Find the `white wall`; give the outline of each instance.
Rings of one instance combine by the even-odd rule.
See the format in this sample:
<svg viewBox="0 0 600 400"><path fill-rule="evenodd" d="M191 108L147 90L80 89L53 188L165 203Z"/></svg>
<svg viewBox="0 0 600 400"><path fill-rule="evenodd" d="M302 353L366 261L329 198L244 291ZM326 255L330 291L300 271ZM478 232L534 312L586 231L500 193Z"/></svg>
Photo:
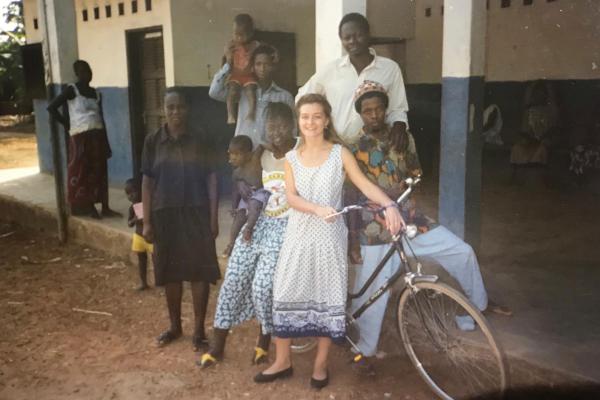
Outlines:
<svg viewBox="0 0 600 400"><path fill-rule="evenodd" d="M403 39L413 38L415 34L415 20L416 4L415 0L367 0L367 11L366 15L370 23L371 33L373 37L377 37Z"/></svg>
<svg viewBox="0 0 600 400"><path fill-rule="evenodd" d="M314 47L315 41L315 23L314 0L209 0L205 1L191 0L171 0L171 11L173 23L173 45L175 61L175 84L183 86L208 86L214 73L220 68L224 46L230 40L233 17L240 13L248 13L254 18L257 29L267 31L291 32L296 34L297 84L302 84L314 73L315 57Z"/></svg>
<svg viewBox="0 0 600 400"><path fill-rule="evenodd" d="M407 48L406 55L405 83L439 83L441 80L441 73L442 65L441 61L442 53L442 43L443 29L441 8L443 4L443 0L415 0L415 31L414 38L407 40L406 44ZM425 18L425 8L431 8L431 17Z"/></svg>
<svg viewBox="0 0 600 400"><path fill-rule="evenodd" d="M132 14L131 10L131 1L108 0L101 1L95 0L74 0L76 5L76 11L79 57L89 62L94 72L93 86L128 87L128 74L126 48L126 30L159 26L163 26L163 33L166 81L167 86L173 85L174 79L170 5L169 0L152 0L152 11L145 11L145 4L143 0L138 0L138 13ZM118 16L118 3L122 1L125 5L125 15ZM106 18L105 8L109 3L112 7L112 18ZM95 21L93 9L96 5L100 7L100 18ZM82 18L82 11L86 7L88 11L88 21L84 22Z"/></svg>
<svg viewBox="0 0 600 400"><path fill-rule="evenodd" d="M490 0L487 25L486 81L525 81L543 78L554 79L600 79L600 31L597 27L600 20L600 1L568 0L558 0L549 3L544 0L535 0L531 6L524 6L522 0L513 0L509 8L500 8L500 0ZM406 82L411 84L424 83L439 83L441 78L442 36L442 22L441 7L444 0L416 0L416 22L414 39L407 40L407 53ZM432 17L425 17L425 10L431 7Z"/></svg>
<svg viewBox="0 0 600 400"><path fill-rule="evenodd" d="M541 78L556 79L600 79L600 1L560 0L549 3L539 0L534 1L533 6L523 6L521 1L513 0L514 5L508 8L500 8L498 2L491 1L488 19L487 79L491 81L523 81Z"/></svg>

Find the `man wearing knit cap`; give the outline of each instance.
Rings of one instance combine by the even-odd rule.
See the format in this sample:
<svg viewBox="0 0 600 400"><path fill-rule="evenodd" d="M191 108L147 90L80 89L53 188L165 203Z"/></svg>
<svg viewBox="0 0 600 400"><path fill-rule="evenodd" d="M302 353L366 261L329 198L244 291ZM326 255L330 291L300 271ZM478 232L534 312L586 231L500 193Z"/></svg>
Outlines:
<svg viewBox="0 0 600 400"><path fill-rule="evenodd" d="M398 198L404 190L403 179L421 174L421 169L414 141L411 134L407 132L407 145L405 151L398 151L391 143L391 129L385 119L389 98L382 84L372 81L365 81L356 90L354 100L355 111L360 115L363 125L360 138L351 148L360 168L371 181L375 183L392 198ZM406 223L416 225L418 233L409 243L417 257L426 257L437 262L458 282L469 299L481 310L487 309L488 300L475 253L471 247L447 229L419 211L412 200L410 199L401 205L401 212ZM357 221L348 224L357 228L361 255L365 262L356 269L355 292L361 288L391 247L392 238L385 228L385 222L377 215L364 210ZM389 294L385 292L357 321L360 331L358 346L363 354L367 358L375 355ZM365 302L397 269L400 264L399 254L394 254L363 296L353 301L352 306L353 311ZM466 330L474 329L474 321L467 316L456 321L460 328ZM357 201L366 201L361 196L355 195Z"/></svg>

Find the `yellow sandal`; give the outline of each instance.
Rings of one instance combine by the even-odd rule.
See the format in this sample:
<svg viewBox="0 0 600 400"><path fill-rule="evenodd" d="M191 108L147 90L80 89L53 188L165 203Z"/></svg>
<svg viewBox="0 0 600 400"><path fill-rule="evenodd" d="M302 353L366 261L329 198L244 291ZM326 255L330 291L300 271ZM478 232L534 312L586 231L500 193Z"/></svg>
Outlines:
<svg viewBox="0 0 600 400"><path fill-rule="evenodd" d="M265 350L259 347L255 347L254 352L254 356L252 362L255 366L256 365L268 362L268 351Z"/></svg>
<svg viewBox="0 0 600 400"><path fill-rule="evenodd" d="M199 366L203 369L209 368L210 367L214 365L218 362L218 361L219 360L209 353L205 353L201 356L200 361L196 362L198 366Z"/></svg>

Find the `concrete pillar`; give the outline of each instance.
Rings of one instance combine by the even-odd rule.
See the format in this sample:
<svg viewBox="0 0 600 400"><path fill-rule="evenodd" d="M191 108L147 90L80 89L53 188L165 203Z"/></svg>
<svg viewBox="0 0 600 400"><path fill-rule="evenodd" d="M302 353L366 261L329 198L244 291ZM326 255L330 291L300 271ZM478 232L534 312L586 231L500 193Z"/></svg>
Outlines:
<svg viewBox="0 0 600 400"><path fill-rule="evenodd" d="M44 58L47 77L47 83L51 73L51 82L56 85L64 84L75 81L75 76L73 72L72 64L78 57L78 50L75 6L74 1L54 0L38 0L38 11L40 27L42 31L44 44Z"/></svg>
<svg viewBox="0 0 600 400"><path fill-rule="evenodd" d="M55 0L38 0L38 13L43 35L43 48L46 82L47 101L51 101L62 89L63 84L74 81L73 63L78 57L75 5L73 1ZM38 103L36 107L36 131L39 146L45 142L50 142L52 158L52 167L55 178L55 190L57 209L58 238L61 243L66 243L68 235L67 208L65 197L66 151L63 130L54 119L49 116Z"/></svg>
<svg viewBox="0 0 600 400"><path fill-rule="evenodd" d="M330 62L341 56L343 52L338 32L338 25L344 15L352 12L356 12L366 16L366 0L315 0L316 57L316 69L318 70Z"/></svg>
<svg viewBox="0 0 600 400"><path fill-rule="evenodd" d="M439 221L476 248L479 244L480 236L480 215L482 144L481 137L484 87L485 53L487 12L485 0L445 0L444 6L442 85L441 142L439 202Z"/></svg>

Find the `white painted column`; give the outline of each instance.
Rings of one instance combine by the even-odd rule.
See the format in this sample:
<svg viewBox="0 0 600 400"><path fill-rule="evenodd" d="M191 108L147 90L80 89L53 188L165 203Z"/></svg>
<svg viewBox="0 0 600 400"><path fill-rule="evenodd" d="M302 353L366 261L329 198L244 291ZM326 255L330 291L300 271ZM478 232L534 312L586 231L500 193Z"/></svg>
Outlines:
<svg viewBox="0 0 600 400"><path fill-rule="evenodd" d="M75 77L72 66L73 62L78 58L78 50L76 20L75 6L74 1L54 0L38 0L38 8L39 22L43 37L44 60L45 64L47 83L51 73L51 82L56 85L69 83L74 81Z"/></svg>
<svg viewBox="0 0 600 400"><path fill-rule="evenodd" d="M442 73L443 77L457 77L461 78L473 76L483 76L485 71L486 30L487 22L487 11L485 1L475 0L444 0L443 48Z"/></svg>
<svg viewBox="0 0 600 400"><path fill-rule="evenodd" d="M38 0L38 9L39 21L42 32L42 43L45 71L47 100L49 101L58 95L62 89L62 85L75 80L72 64L78 57L77 35L75 5L75 1L55 0ZM59 128L57 122L49 115L40 115L36 114L36 126L42 127L42 120L48 123L52 153L52 162L55 181L55 193L57 208L57 222L59 241L65 243L68 237L68 217L65 196L65 182L67 153L64 144L62 128ZM44 117L48 117L47 121Z"/></svg>
<svg viewBox="0 0 600 400"><path fill-rule="evenodd" d="M316 52L316 69L318 70L328 63L343 55L343 51L339 37L338 30L339 23L344 15L352 12L356 12L366 16L366 0L315 0L315 16L316 42L315 46Z"/></svg>

